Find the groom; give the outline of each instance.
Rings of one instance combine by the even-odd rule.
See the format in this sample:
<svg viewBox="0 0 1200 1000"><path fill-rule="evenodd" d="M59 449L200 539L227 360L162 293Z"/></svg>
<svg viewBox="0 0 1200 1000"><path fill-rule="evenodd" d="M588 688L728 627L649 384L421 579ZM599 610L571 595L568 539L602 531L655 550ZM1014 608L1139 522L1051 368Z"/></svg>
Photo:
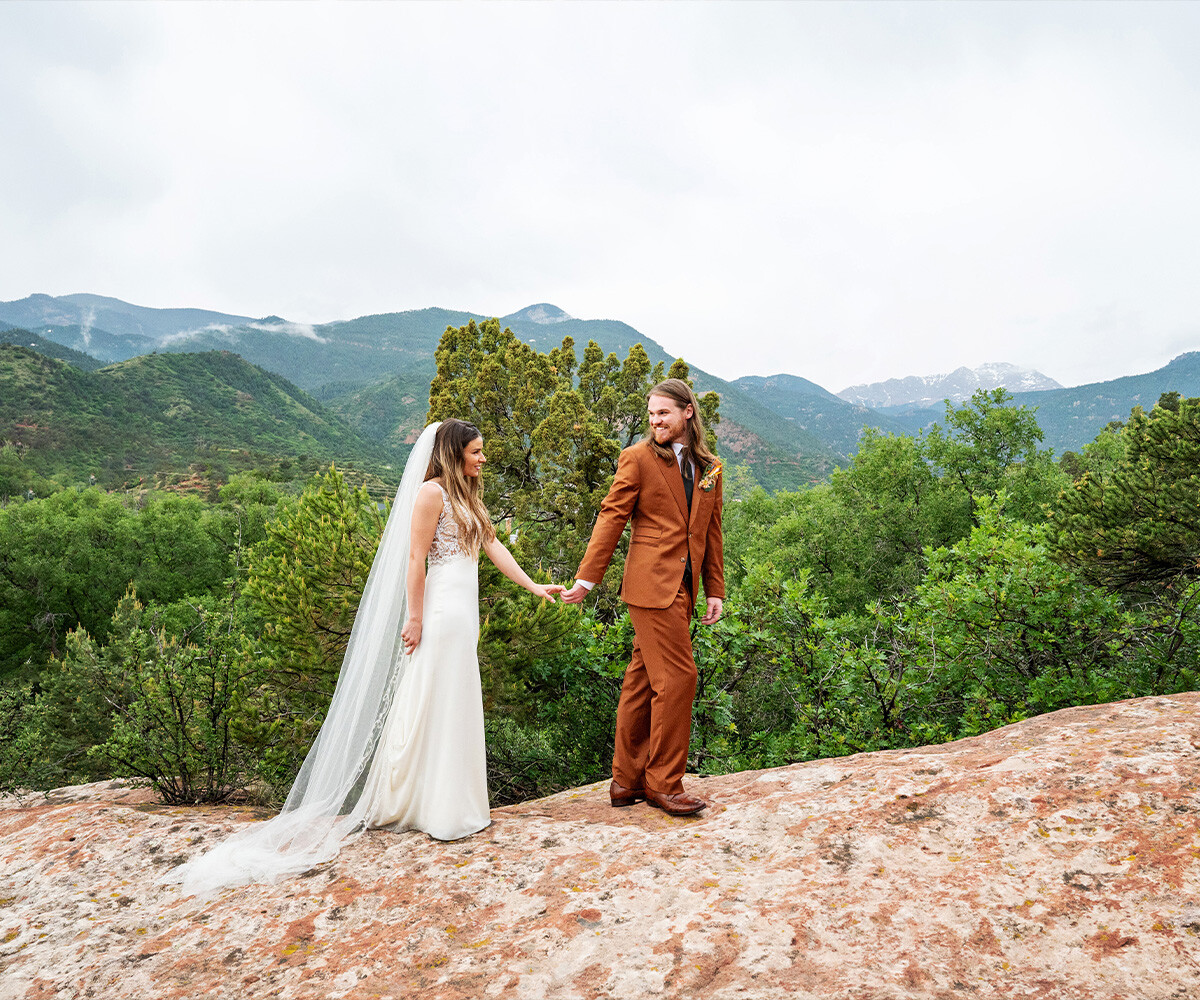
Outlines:
<svg viewBox="0 0 1200 1000"><path fill-rule="evenodd" d="M713 625L721 616L724 587L721 515L721 464L708 448L698 403L686 381L670 379L651 388L648 399L650 436L621 452L615 478L603 504L573 588L562 595L564 602L579 603L602 578L627 522L632 530L621 589L634 627L635 639L618 706L610 801L613 806L629 806L642 799L672 815L690 815L707 807L702 799L685 793L682 782L687 760L692 707L697 679L689 631L697 578L703 583L707 609L700 622Z"/></svg>

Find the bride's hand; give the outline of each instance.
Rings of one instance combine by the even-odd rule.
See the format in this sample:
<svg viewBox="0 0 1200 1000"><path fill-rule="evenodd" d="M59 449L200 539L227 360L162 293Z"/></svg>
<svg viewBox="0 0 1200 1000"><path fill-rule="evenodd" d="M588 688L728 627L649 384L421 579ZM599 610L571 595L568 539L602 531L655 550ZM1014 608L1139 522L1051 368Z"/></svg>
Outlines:
<svg viewBox="0 0 1200 1000"><path fill-rule="evenodd" d="M532 592L534 595L550 601L551 603L555 603L555 595L560 594L565 590L564 586L553 584L548 585L536 584Z"/></svg>
<svg viewBox="0 0 1200 1000"><path fill-rule="evenodd" d="M401 632L401 636L403 641L406 654L411 655L419 643L421 638L422 624L419 619L408 619Z"/></svg>

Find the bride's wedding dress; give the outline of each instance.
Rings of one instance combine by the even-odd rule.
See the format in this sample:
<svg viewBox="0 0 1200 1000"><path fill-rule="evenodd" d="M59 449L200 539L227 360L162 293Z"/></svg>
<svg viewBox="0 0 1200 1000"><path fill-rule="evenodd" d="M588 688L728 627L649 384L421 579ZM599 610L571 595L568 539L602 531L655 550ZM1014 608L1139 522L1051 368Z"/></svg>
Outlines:
<svg viewBox="0 0 1200 1000"><path fill-rule="evenodd" d="M166 874L161 881L181 884L184 894L205 894L239 884L271 881L301 873L333 858L344 844L370 826L422 830L439 839L458 839L489 825L481 688L476 656L479 632L477 554L465 551L444 493L425 586L421 640L411 655L405 652L401 632L407 616L406 576L410 550L412 513L432 455L437 423L427 427L413 448L365 586L331 703L321 728L278 816L250 824Z"/></svg>
<svg viewBox="0 0 1200 1000"><path fill-rule="evenodd" d="M366 801L365 821L369 827L422 830L438 840L454 840L479 831L490 824L481 687L477 655L479 635L477 558L463 548L447 495L442 491L443 507L428 558L420 643L411 655L387 717L363 794Z"/></svg>

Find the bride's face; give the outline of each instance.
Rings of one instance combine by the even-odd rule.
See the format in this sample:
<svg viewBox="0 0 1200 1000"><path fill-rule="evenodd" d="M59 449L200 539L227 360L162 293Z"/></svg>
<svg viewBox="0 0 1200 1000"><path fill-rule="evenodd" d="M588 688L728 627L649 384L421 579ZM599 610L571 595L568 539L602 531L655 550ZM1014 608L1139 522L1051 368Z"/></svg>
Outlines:
<svg viewBox="0 0 1200 1000"><path fill-rule="evenodd" d="M473 478L478 478L486 461L486 457L483 450L483 440L481 436L468 443L463 452L463 470L466 477Z"/></svg>

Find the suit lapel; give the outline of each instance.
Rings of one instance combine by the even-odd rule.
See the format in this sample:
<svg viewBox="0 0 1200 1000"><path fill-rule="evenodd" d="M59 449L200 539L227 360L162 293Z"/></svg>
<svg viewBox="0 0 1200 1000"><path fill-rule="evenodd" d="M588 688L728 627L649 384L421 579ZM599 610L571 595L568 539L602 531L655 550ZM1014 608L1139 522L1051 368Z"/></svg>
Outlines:
<svg viewBox="0 0 1200 1000"><path fill-rule="evenodd" d="M680 513L686 524L688 520L688 509L683 481L679 469L678 461L672 458L663 458L655 454L656 461L666 483L679 508ZM693 503L693 510L695 507L695 492L694 490Z"/></svg>

